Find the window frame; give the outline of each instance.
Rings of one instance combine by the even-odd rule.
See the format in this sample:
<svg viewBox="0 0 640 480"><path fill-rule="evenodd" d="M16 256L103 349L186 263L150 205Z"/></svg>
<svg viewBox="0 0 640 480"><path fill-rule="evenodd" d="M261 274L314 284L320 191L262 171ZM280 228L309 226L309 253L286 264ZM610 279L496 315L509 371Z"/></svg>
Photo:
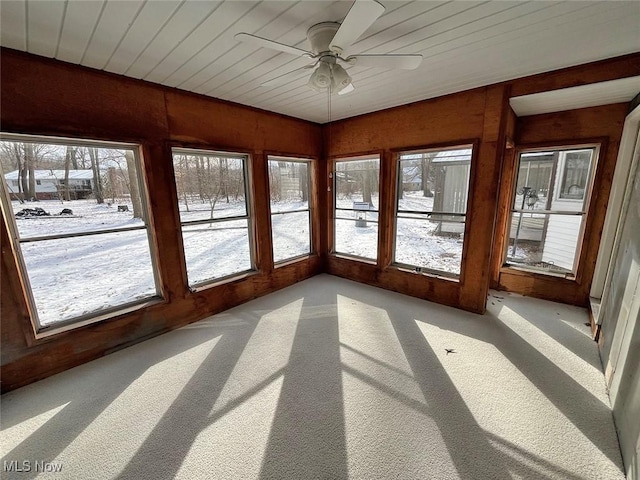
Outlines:
<svg viewBox="0 0 640 480"><path fill-rule="evenodd" d="M346 157L334 158L332 161L332 168L330 174L332 182L331 187L333 190L332 200L333 206L332 213L333 217L332 224L332 241L330 254L337 257L345 258L370 264L377 264L380 256L380 217L381 213L380 208L381 195L380 195L383 160L383 156L380 152ZM371 222L376 224L378 229L376 240L376 258L365 257L338 251L336 249L336 224L337 220L357 221L355 212L361 211L356 209L342 208L337 208L337 164L347 162L367 161L372 160L378 161L378 206L376 210L368 210L378 214L378 220L371 220L367 219L367 222ZM339 218L336 214L337 211L350 211L354 212L354 218Z"/></svg>
<svg viewBox="0 0 640 480"><path fill-rule="evenodd" d="M267 162L267 174L269 197L269 207L270 221L276 215L284 215L294 213L308 212L309 234L309 251L303 254L297 255L276 261L275 258L275 249L273 237L273 228L270 229L271 237L273 266L275 268L303 259L307 258L314 253L313 240L313 211L314 207L313 203L312 186L312 171L313 161L312 159L296 157L289 157L281 155L273 155L269 154L266 156ZM271 183L269 161L280 161L292 163L305 164L307 167L307 194L308 198L307 203L308 207L305 209L301 209L282 212L273 212L271 208L271 191L270 187Z"/></svg>
<svg viewBox="0 0 640 480"><path fill-rule="evenodd" d="M165 301L166 295L158 266L158 255L151 221L149 195L140 145L134 143L35 135L19 134L0 132L0 141L66 146L130 150L133 154L137 172L136 176L140 197L144 225L82 232L34 236L21 238L11 203L10 193L5 184L4 177L0 189L0 205L7 229L20 279L23 295L25 299L32 331L36 340L88 325L117 317L123 314L141 309ZM24 256L21 245L25 243L100 235L141 230L146 231L155 290L155 295L132 301L45 325L41 324Z"/></svg>
<svg viewBox="0 0 640 480"><path fill-rule="evenodd" d="M176 187L176 196L174 204L178 210L178 218L182 243L182 261L185 268L187 289L192 292L197 292L223 284L243 276L256 272L256 244L254 222L254 214L252 188L252 182L250 174L251 155L247 153L231 152L216 149L194 148L179 146L171 146L172 167L174 176L173 182ZM185 222L181 219L179 210L180 200L177 194L177 185L175 176L174 157L175 153L187 155L200 155L212 157L216 156L242 160L243 164L243 189L245 197L245 215L219 218L194 220ZM228 221L246 220L249 244L249 256L250 268L241 271L191 284L189 282L184 243L183 227L205 224L230 222Z"/></svg>
<svg viewBox="0 0 640 480"><path fill-rule="evenodd" d="M460 143L462 144L431 147L407 150L399 150L395 152L395 164L396 178L393 221L393 236L391 258L391 265L417 273L425 274L431 277L460 282L464 270L463 259L465 248L467 224L467 217L469 213L470 196L472 192L473 161L476 154L477 147L476 143ZM400 196L400 187L403 177L401 165L403 155L420 154L435 152L462 150L470 149L466 205L465 213L449 212L400 210L399 206ZM398 224L398 218L422 221L429 221L429 218L423 218L434 214L445 215L464 218L463 225L463 240L459 273L448 272L427 267L399 262L396 259Z"/></svg>
<svg viewBox="0 0 640 480"><path fill-rule="evenodd" d="M575 282L580 281L582 266L581 259L583 252L585 230L591 213L590 209L593 198L593 189L603 148L602 143L597 141L574 143L554 143L541 146L521 146L516 148L511 190L509 196L509 205L504 234L505 239L502 254L502 268L533 275L540 275L544 278L560 278ZM531 213L532 210L514 208L522 154L530 153L558 153L557 163L561 167L553 167L561 170L559 176L552 171L552 175L550 188L554 190L550 200L574 204L582 202L581 210L559 210L547 209L536 211L540 214L562 216L582 216L578 233L575 254L571 273L565 273L510 263L508 257L510 248L511 230L514 214L521 213ZM593 151L586 183L585 193L581 199L561 197L562 184L565 177L566 158L563 154L588 150Z"/></svg>

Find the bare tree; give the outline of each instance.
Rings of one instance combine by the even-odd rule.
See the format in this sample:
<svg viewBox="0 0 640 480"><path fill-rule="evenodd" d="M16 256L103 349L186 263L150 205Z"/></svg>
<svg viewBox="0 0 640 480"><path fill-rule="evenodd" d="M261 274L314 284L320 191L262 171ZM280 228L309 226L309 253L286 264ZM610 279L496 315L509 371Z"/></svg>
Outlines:
<svg viewBox="0 0 640 480"><path fill-rule="evenodd" d="M67 146L66 150L64 170L65 170L64 176L63 189L63 196L64 200L69 201L71 200L70 195L70 187L69 182L70 166L72 162L72 158L75 158L75 151L74 147Z"/></svg>
<svg viewBox="0 0 640 480"><path fill-rule="evenodd" d="M99 157L99 153L97 148L88 148L89 155L91 160L91 167L93 174L93 183L92 181L93 191L94 195L98 204L103 204L104 202L102 183L102 179L100 173Z"/></svg>
<svg viewBox="0 0 640 480"><path fill-rule="evenodd" d="M34 152L33 144L29 143L25 143L23 144L25 155L24 154L25 164L23 171L23 189L26 199L33 201L37 201L35 170L35 166L36 160Z"/></svg>
<svg viewBox="0 0 640 480"><path fill-rule="evenodd" d="M132 151L126 151L125 156L127 164L127 169L129 177L129 188L130 196L133 208L133 218L142 218L142 207L141 203L140 190L138 185L136 167L136 163Z"/></svg>

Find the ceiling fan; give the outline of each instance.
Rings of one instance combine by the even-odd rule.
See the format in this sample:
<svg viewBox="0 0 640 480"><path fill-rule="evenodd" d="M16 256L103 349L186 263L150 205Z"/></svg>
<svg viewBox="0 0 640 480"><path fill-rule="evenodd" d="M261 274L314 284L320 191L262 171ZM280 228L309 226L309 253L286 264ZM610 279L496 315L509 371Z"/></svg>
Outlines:
<svg viewBox="0 0 640 480"><path fill-rule="evenodd" d="M287 73L263 83L262 86L271 86L284 83L294 76L305 70L314 69L308 81L308 86L317 91L328 90L333 93L344 94L354 90L352 79L340 63L350 66L354 65L392 69L416 69L423 59L421 54L362 54L343 57L343 53L368 29L385 10L384 6L375 0L355 0L342 23L334 22L324 22L311 26L306 33L311 47L310 51L284 44L248 33L239 33L234 36L237 40L284 52L289 54L311 58L316 62Z"/></svg>

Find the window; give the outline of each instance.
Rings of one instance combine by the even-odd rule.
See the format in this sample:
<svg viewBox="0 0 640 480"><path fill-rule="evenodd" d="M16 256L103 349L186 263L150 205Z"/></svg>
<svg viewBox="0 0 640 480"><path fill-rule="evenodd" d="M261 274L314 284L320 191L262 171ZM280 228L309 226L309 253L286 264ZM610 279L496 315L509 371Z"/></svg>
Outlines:
<svg viewBox="0 0 640 480"><path fill-rule="evenodd" d="M241 273L253 270L253 259L247 181L247 156L239 154L183 149L173 149L173 161L186 264L189 286L195 287Z"/></svg>
<svg viewBox="0 0 640 480"><path fill-rule="evenodd" d="M97 318L160 296L149 238L146 204L146 192L142 181L136 149L130 145L40 139L18 136L3 136L0 142L0 161L3 172L3 209L18 252L18 261L24 275L33 322L37 331ZM65 175L91 177L95 188L80 198L67 188L58 189L54 182L42 182L39 189L34 177L45 179L65 178ZM73 157L73 163L64 160Z"/></svg>
<svg viewBox="0 0 640 480"><path fill-rule="evenodd" d="M508 248L506 254L506 264L511 266L533 271L570 277L575 275L581 242L583 224L585 219L594 168L597 156L597 147L573 149L553 149L542 151L524 151L520 153L516 186L513 199Z"/></svg>
<svg viewBox="0 0 640 480"><path fill-rule="evenodd" d="M408 267L418 271L429 271L440 275L454 277L459 276L461 268L465 223L467 209L472 149L469 145L452 149L430 150L403 153L399 155L394 260L395 264Z"/></svg>
<svg viewBox="0 0 640 480"><path fill-rule="evenodd" d="M308 255L311 251L311 227L310 202L309 198L310 186L309 178L310 172L310 166L308 161L279 157L270 157L268 162L269 170L269 184L273 251L274 263L282 262L299 256Z"/></svg>
<svg viewBox="0 0 640 480"><path fill-rule="evenodd" d="M375 260L377 259L378 241L379 178L380 166L379 156L365 158L340 160L335 163L334 202L335 207L334 218L334 249L335 253Z"/></svg>

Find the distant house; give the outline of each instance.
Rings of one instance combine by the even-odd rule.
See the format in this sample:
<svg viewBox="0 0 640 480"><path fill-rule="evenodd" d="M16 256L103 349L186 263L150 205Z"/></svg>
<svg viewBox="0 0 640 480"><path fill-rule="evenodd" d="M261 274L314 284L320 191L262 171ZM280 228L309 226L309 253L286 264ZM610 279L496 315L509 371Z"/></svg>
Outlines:
<svg viewBox="0 0 640 480"><path fill-rule="evenodd" d="M35 170L34 173L36 184L36 199L41 200L58 199L65 191L65 170ZM88 197L93 192L93 174L92 170L69 170L69 191L71 199L83 199ZM4 175L11 200L22 198L22 190L20 186L19 170L15 170Z"/></svg>

